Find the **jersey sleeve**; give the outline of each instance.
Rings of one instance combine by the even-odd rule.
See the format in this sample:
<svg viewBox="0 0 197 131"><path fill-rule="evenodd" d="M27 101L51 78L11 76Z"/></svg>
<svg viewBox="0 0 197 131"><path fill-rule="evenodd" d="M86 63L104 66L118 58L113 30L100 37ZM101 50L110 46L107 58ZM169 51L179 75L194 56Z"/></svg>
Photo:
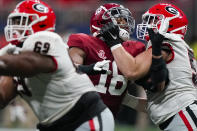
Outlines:
<svg viewBox="0 0 197 131"><path fill-rule="evenodd" d="M127 41L123 43L123 46L127 52L131 54L131 55L135 57L136 56L142 52L145 51L145 44L141 42L137 41Z"/></svg>
<svg viewBox="0 0 197 131"><path fill-rule="evenodd" d="M66 72L69 72L73 66L68 53L68 46L64 43L62 39L58 34L51 32L40 32L33 35L32 35L26 39L21 50L22 51L32 51L40 54L43 55L51 56L56 66L56 69L52 72L57 71L61 74L66 74Z"/></svg>
<svg viewBox="0 0 197 131"><path fill-rule="evenodd" d="M85 51L86 53L89 52L87 48L86 48L88 45L88 43L85 43L84 40L88 40L86 42L90 41L87 39L85 34L81 33L77 34L72 34L70 35L67 43L69 47L69 48L76 47L77 47Z"/></svg>
<svg viewBox="0 0 197 131"><path fill-rule="evenodd" d="M33 51L40 54L44 55L53 56L58 56L62 53L59 51L63 49L60 48L67 48L69 47L65 44L64 43L62 39L58 34L51 32L43 31L45 32L39 32L35 34L34 34L27 38L24 42L21 50L24 51Z"/></svg>

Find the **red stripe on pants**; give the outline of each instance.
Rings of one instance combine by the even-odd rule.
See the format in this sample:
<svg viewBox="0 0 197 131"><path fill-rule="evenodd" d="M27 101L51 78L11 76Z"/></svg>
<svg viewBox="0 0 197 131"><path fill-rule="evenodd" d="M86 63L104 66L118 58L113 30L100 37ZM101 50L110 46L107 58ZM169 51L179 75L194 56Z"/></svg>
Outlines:
<svg viewBox="0 0 197 131"><path fill-rule="evenodd" d="M89 120L90 131L95 131L95 128L93 119Z"/></svg>
<svg viewBox="0 0 197 131"><path fill-rule="evenodd" d="M188 130L189 131L193 131L193 130L189 122L184 114L182 110L179 112L179 115L182 119Z"/></svg>

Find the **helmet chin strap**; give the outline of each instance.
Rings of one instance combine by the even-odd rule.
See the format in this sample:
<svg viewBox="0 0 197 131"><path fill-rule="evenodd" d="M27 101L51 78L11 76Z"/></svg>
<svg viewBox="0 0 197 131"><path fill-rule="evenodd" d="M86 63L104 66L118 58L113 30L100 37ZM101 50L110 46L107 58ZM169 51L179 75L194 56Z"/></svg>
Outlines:
<svg viewBox="0 0 197 131"><path fill-rule="evenodd" d="M185 29L188 27L186 25L175 29L169 32L172 33L173 33L180 30Z"/></svg>

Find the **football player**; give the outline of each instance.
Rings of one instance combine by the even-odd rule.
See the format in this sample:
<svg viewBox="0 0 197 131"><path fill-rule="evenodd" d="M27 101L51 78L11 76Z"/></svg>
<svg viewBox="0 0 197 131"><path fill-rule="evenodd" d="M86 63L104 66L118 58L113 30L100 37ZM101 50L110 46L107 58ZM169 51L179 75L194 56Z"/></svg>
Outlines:
<svg viewBox="0 0 197 131"><path fill-rule="evenodd" d="M0 56L0 74L7 76L16 76L14 84L13 80L10 77L2 79L6 84L0 84L8 89L0 92L1 106L3 106L16 95L16 86L22 87L18 92L27 102L33 110L39 121L37 128L41 131L63 131L67 130L71 131L75 130L78 131L93 130L114 131L114 120L111 112L101 100L92 83L86 74L78 74L68 54L68 47L59 35L53 32L55 29L55 22L56 18L53 10L44 2L37 0L27 0L19 3L14 10L8 17L7 25L5 28L5 33L7 41L17 46L6 48L7 54ZM13 82L9 86L8 81Z"/></svg>
<svg viewBox="0 0 197 131"><path fill-rule="evenodd" d="M177 7L171 4L164 3L160 3L151 7L142 17L143 23L138 25L137 29L138 33L138 38L147 40L148 42L147 51L146 51L134 58L127 53L119 42L120 41L110 43L114 36L118 36L117 32L120 30L117 26L112 26L106 30L107 27L101 30L102 36L108 38L108 42L106 42L111 48L112 53L118 66L123 73L129 70L132 72L136 69L139 69L137 74L138 78L144 77L137 81L143 85L147 91L147 99L138 98L128 95L125 97L124 104L134 108L140 109L142 111L147 111L151 119L155 124L159 126L161 130L170 131L190 131L197 130L197 92L196 88L197 84L197 73L194 64L194 55L192 49L188 46L184 40L185 35L187 30L188 21L183 11ZM149 70L149 64L145 61L150 60L146 57L152 57L152 63ZM144 76L140 74L145 71L145 72L149 71L148 75ZM141 68L140 65L145 65L147 68ZM142 103L148 104L144 106L138 104ZM134 79L133 75L127 78ZM152 53L148 51L152 49ZM144 107L146 106L146 110Z"/></svg>
<svg viewBox="0 0 197 131"><path fill-rule="evenodd" d="M99 92L102 99L107 106L111 109L112 113L116 116L127 88L128 81L127 77L124 77L118 68L114 59L111 51L109 47L105 44L106 40L102 37L100 33L100 29L104 26L109 24L109 23L113 22L121 29L120 35L121 39L122 45L127 52L133 56L135 56L141 52L145 50L145 46L143 43L135 41L130 41L129 36L133 33L135 26L135 21L130 11L126 8L121 5L114 3L109 3L102 5L93 13L90 21L90 25L91 35L81 33L75 34L70 35L68 42L70 48L69 53L74 63L78 66L78 70L79 70L88 74L96 89ZM98 71L97 67L100 67Z"/></svg>

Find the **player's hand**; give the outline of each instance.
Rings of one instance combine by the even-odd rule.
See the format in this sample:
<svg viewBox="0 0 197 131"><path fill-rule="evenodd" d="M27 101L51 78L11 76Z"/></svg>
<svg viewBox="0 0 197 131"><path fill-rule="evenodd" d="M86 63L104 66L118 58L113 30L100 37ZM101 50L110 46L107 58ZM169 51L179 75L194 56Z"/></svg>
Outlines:
<svg viewBox="0 0 197 131"><path fill-rule="evenodd" d="M106 43L110 48L115 45L120 44L123 42L121 38L119 36L120 29L119 29L118 25L115 25L111 22L110 22L106 24L101 28L100 33L100 34L104 39L104 40Z"/></svg>
<svg viewBox="0 0 197 131"><path fill-rule="evenodd" d="M110 68L106 66L110 63L110 60L104 60L102 61L96 62L94 65L93 70L98 73L100 72L102 74L111 74L111 71L107 68Z"/></svg>
<svg viewBox="0 0 197 131"><path fill-rule="evenodd" d="M7 54L10 54L16 50L17 50L18 46L17 48L16 46L9 43L9 44L2 48L1 48L0 52L0 56Z"/></svg>
<svg viewBox="0 0 197 131"><path fill-rule="evenodd" d="M162 43L164 39L164 36L157 32L157 33L154 32L152 28L148 28L147 30L148 30L149 35L152 45L152 54L156 56L160 56L161 54L161 49Z"/></svg>

